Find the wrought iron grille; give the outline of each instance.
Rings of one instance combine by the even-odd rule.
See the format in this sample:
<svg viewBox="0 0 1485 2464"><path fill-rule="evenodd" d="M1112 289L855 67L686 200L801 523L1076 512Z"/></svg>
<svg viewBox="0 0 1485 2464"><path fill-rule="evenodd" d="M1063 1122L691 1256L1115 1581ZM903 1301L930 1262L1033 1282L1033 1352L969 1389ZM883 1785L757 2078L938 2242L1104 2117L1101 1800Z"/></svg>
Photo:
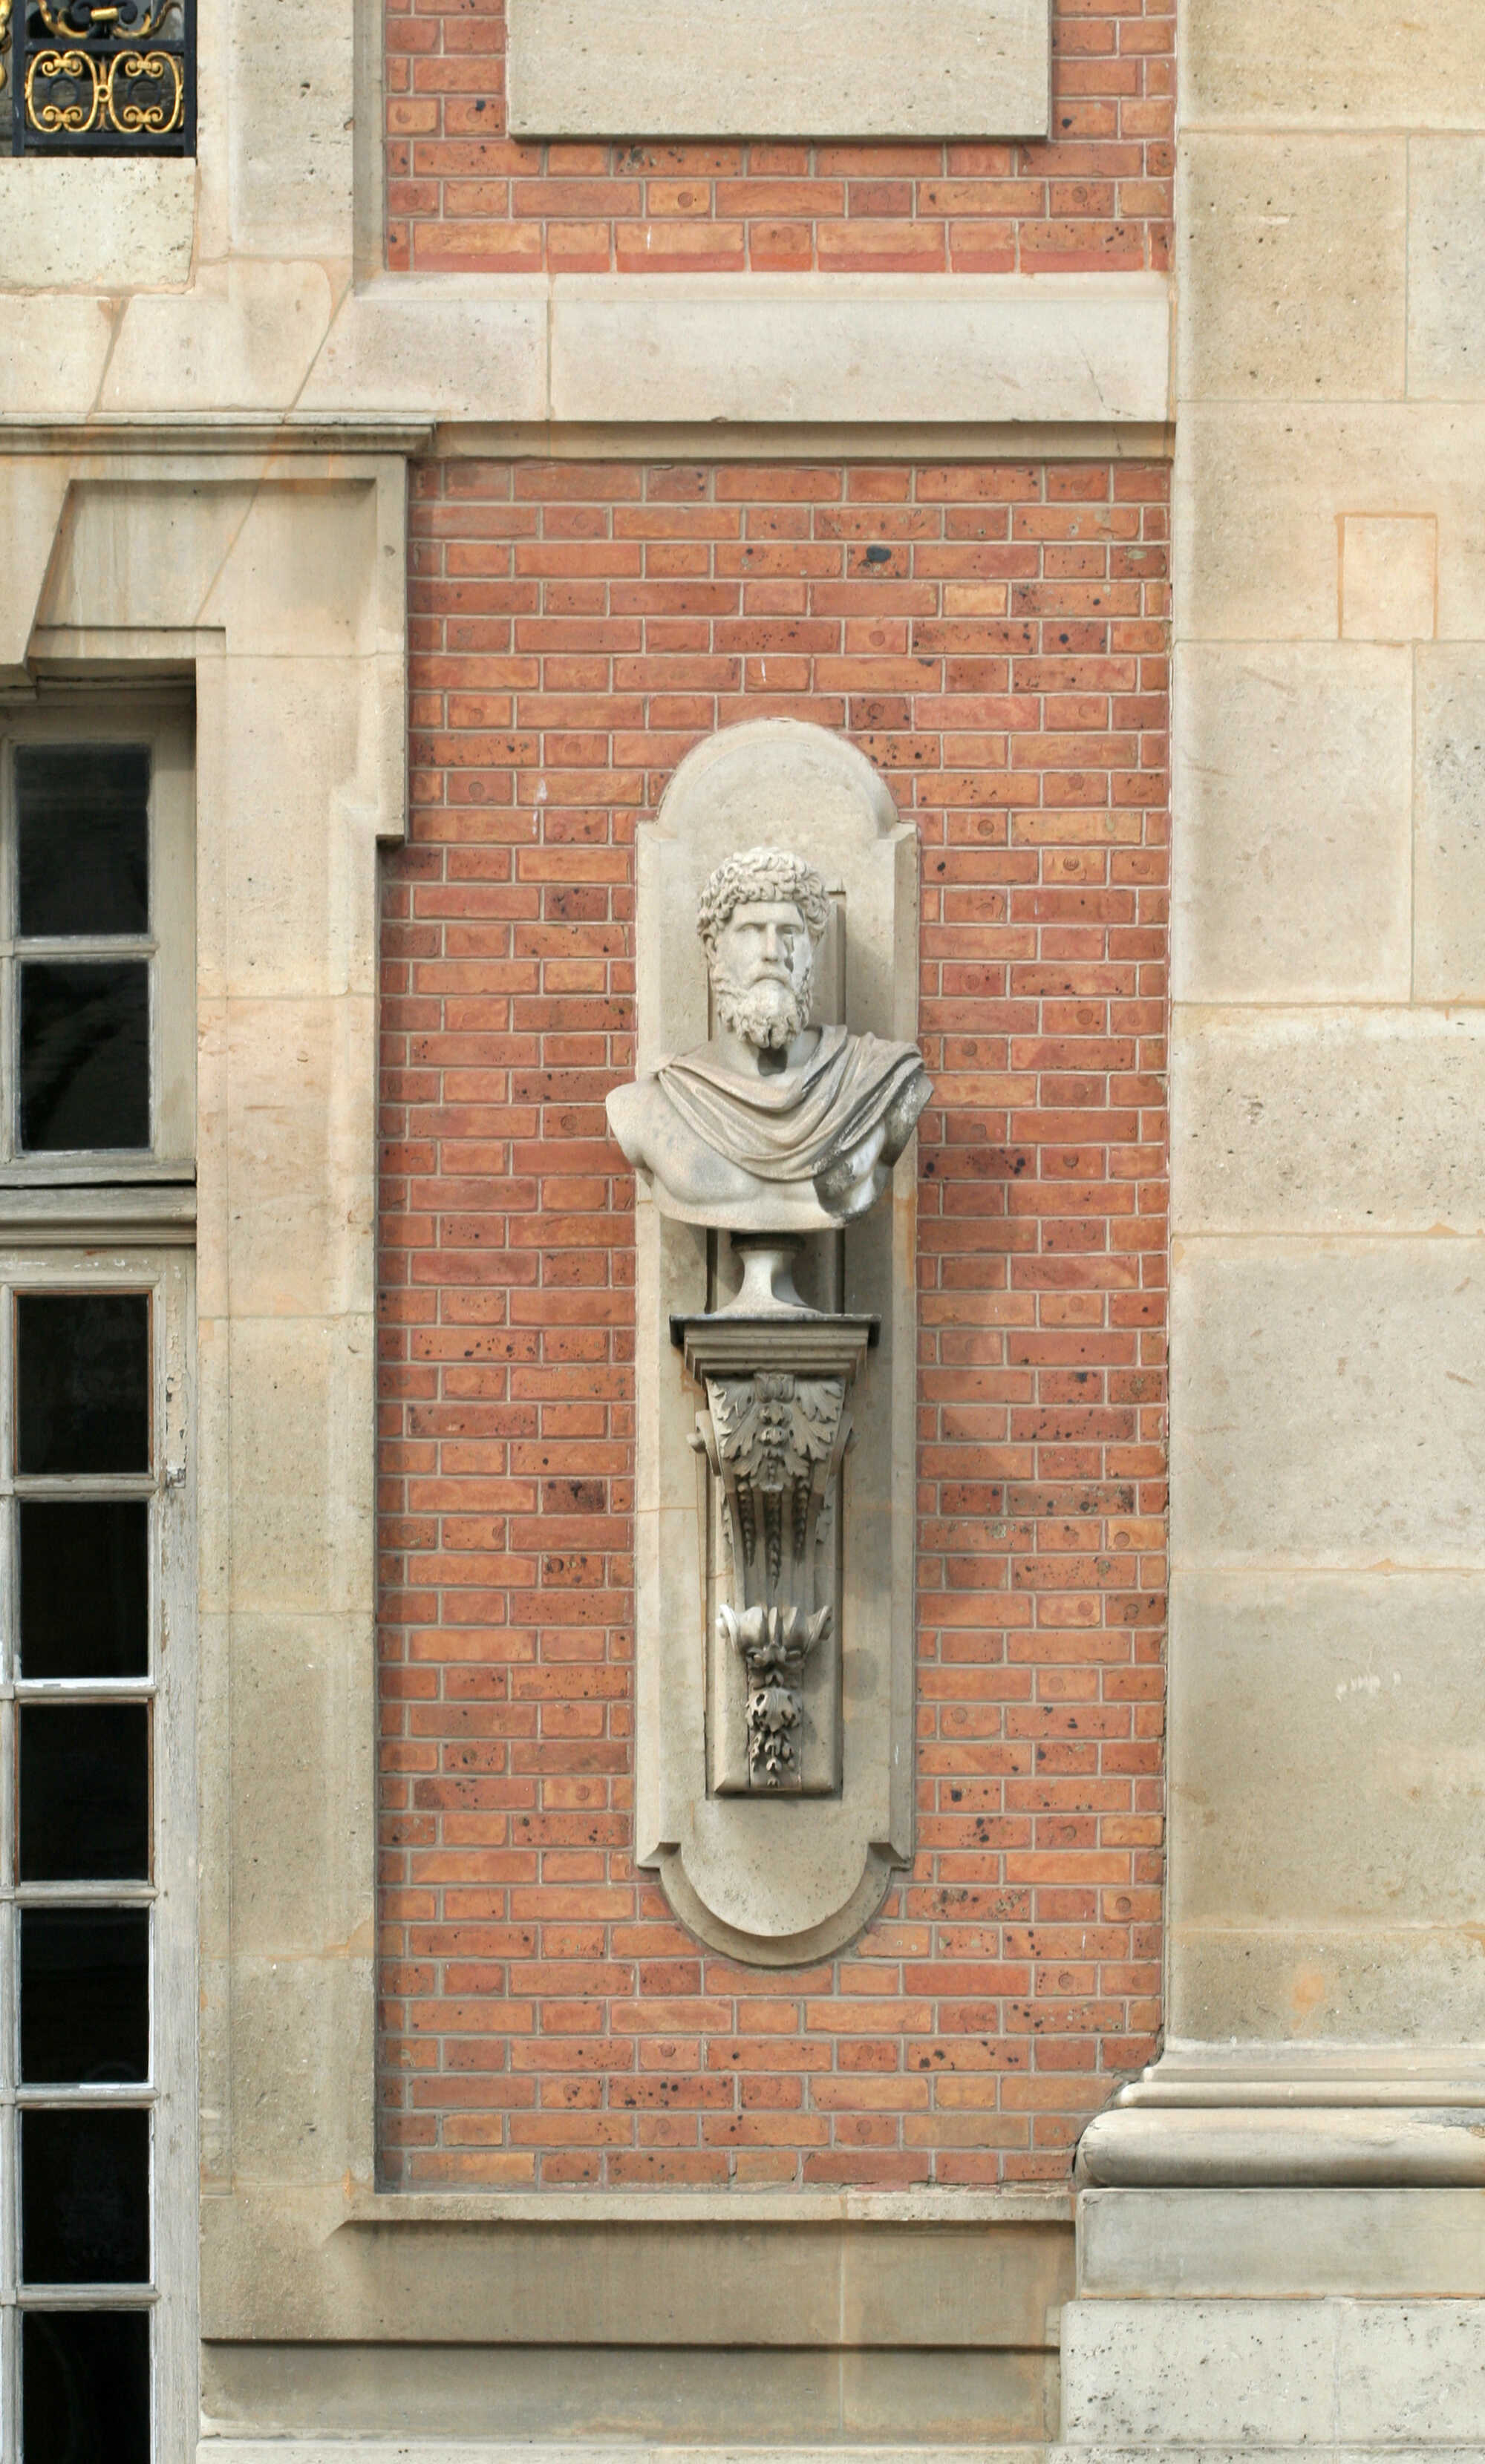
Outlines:
<svg viewBox="0 0 1485 2464"><path fill-rule="evenodd" d="M0 130L9 104L11 153L193 155L195 146L196 0L113 0L113 5L95 5L95 0L0 0Z"/></svg>

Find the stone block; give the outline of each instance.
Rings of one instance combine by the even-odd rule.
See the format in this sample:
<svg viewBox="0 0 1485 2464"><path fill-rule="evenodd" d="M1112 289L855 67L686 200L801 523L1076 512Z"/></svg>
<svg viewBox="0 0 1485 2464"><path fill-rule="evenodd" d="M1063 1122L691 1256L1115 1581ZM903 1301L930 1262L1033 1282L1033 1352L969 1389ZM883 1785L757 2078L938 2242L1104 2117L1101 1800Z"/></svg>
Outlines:
<svg viewBox="0 0 1485 2464"><path fill-rule="evenodd" d="M1333 2418L1337 2318L1325 2303L1106 2300L1073 2302L1063 2317L1063 2440L1078 2451L1093 2444L1165 2447L1229 2444L1235 2449L1303 2446L1327 2437Z"/></svg>
<svg viewBox="0 0 1485 2464"><path fill-rule="evenodd" d="M1485 1385L1485 1246L1476 1241L1403 1239L1305 1245L1274 1242L1183 1241L1176 1245L1172 1296L1172 1552L1178 1568L1457 1568L1485 1566L1478 1499L1485 1475L1485 1430L1477 1399Z"/></svg>
<svg viewBox="0 0 1485 2464"><path fill-rule="evenodd" d="M1325 2295L1485 2299L1485 2204L1477 2189L1093 2189L1079 2204L1080 2290L1093 2298L1255 2297L1310 2299Z"/></svg>
<svg viewBox="0 0 1485 2464"><path fill-rule="evenodd" d="M1188 639L1274 642L1287 639L1335 640L1338 627L1337 523L1344 516L1434 515L1439 536L1437 632L1442 641L1485 639L1485 529L1478 520L1478 473L1485 464L1485 405L1194 405L1184 409L1173 509L1176 570L1185 575L1184 630Z"/></svg>
<svg viewBox="0 0 1485 2464"><path fill-rule="evenodd" d="M1411 669L1407 652L1380 647L1188 646L1177 663L1176 792L1184 827L1176 833L1172 961L1176 998L1202 1002L1407 999L1409 985Z"/></svg>
<svg viewBox="0 0 1485 2464"><path fill-rule="evenodd" d="M229 187L232 247L247 256L349 260L352 251L353 135L357 109L354 68L355 10L284 8L281 0L234 0L229 15L226 67L231 82Z"/></svg>
<svg viewBox="0 0 1485 2464"><path fill-rule="evenodd" d="M234 2173L239 2180L271 2180L283 2188L345 2180L363 2125L354 2087L369 2067L375 2030L375 1967L369 1945L344 1947L339 1956L234 1955L232 1976L232 2140Z"/></svg>
<svg viewBox="0 0 1485 2464"><path fill-rule="evenodd" d="M847 410L853 421L1159 422L1167 413L1170 307L1164 278L1148 275L944 276L829 275L814 276L560 276L552 283L551 413L562 420L656 422L834 422Z"/></svg>
<svg viewBox="0 0 1485 2464"><path fill-rule="evenodd" d="M375 1010L370 997L346 994L327 1000L234 1000L225 1006L226 1183L230 1193L230 1273L234 1312L255 1316L369 1313L374 1302L375 1182L366 1140L366 1091L375 1079Z"/></svg>
<svg viewBox="0 0 1485 2464"><path fill-rule="evenodd" d="M224 721L228 774L252 785L250 820L243 828L220 835L211 854L210 888L221 905L221 976L203 949L203 988L249 999L371 992L374 964L366 919L375 913L375 841L370 813L362 811L361 789L368 748L356 698L347 693L344 661L305 657L228 659ZM363 680L369 682L373 662L361 662ZM209 867L203 863L203 891L209 888Z"/></svg>
<svg viewBox="0 0 1485 2464"><path fill-rule="evenodd" d="M0 292L123 292L182 286L189 279L195 233L196 167L191 160L28 157L0 160ZM32 312L37 331L52 332L50 310L43 319ZM60 353L53 363L54 380L67 363Z"/></svg>
<svg viewBox="0 0 1485 2464"><path fill-rule="evenodd" d="M239 1616L233 1620L231 1682L232 1787L232 1944L236 1958L316 1955L343 1947L367 1958L372 1951L371 1901L375 1851L371 1824L371 1741L364 1735L354 1708L374 1666L374 1636L370 1618Z"/></svg>
<svg viewBox="0 0 1485 2464"><path fill-rule="evenodd" d="M1181 106L1184 126L1249 124L1264 129L1477 128L1485 124L1485 55L1480 43L1477 0L1431 0L1427 11L1387 0L1187 0L1181 35Z"/></svg>
<svg viewBox="0 0 1485 2464"><path fill-rule="evenodd" d="M1371 2301L1339 2309L1337 2395L1339 2437L1370 2444L1412 2440L1430 2450L1455 2442L1478 2452L1485 2416L1485 2307L1479 2303L1440 2300L1423 2303Z"/></svg>
<svg viewBox="0 0 1485 2464"><path fill-rule="evenodd" d="M1485 136L1414 137L1409 146L1408 300L1408 394L1417 399L1477 400L1485 396L1485 229L1477 208L1485 178Z"/></svg>
<svg viewBox="0 0 1485 2464"><path fill-rule="evenodd" d="M1485 646L1430 649L1419 657L1414 851L1415 926L1414 989L1417 998L1435 1001L1474 1001L1485 990L1485 835L1481 829L1481 782L1485 773Z"/></svg>
<svg viewBox="0 0 1485 2464"><path fill-rule="evenodd" d="M1180 209L1184 243L1181 303L1182 389L1189 397L1218 399L1263 396L1304 401L1399 398L1404 391L1407 320L1407 146L1402 140L1197 134L1184 146Z"/></svg>
<svg viewBox="0 0 1485 2464"><path fill-rule="evenodd" d="M328 2463L341 2440L382 2463L388 2450L360 2443L383 2437L388 2421L399 2425L398 2463L410 2454L421 2464L515 2464L516 2453L538 2464L554 2453L567 2464L636 2464L641 2456L711 2464L839 2464L869 2454L873 2464L964 2464L986 2453L985 2430L945 2437L932 2426L942 2414L993 2425L995 2464L1040 2464L1050 2356L925 2353L897 2402L898 2355L853 2356L853 2397L842 2399L842 2352L831 2345L766 2352L742 2344L647 2351L619 2343L578 2346L231 2343L208 2344L203 2357L203 2415L211 2434L201 2452L213 2460L270 2454L273 2464ZM1017 2436L1003 2433L1009 2411L998 2388L1030 2390ZM881 2433L842 2419L848 2405L897 2417ZM866 2380L880 2389L880 2398L854 2391Z"/></svg>
<svg viewBox="0 0 1485 2464"><path fill-rule="evenodd" d="M1430 1573L1360 1575L1179 1573L1172 1585L1170 1662L1171 1926L1351 1928L1367 1940L1404 1925L1471 1927L1485 1898L1485 1740L1474 1716L1485 1574Z"/></svg>
<svg viewBox="0 0 1485 2464"><path fill-rule="evenodd" d="M0 418L52 422L85 419L95 405L120 311L115 299L61 294L49 302L44 316L38 316L34 300L20 292L0 292ZM32 167L26 161L15 167Z"/></svg>
<svg viewBox="0 0 1485 2464"><path fill-rule="evenodd" d="M1438 583L1438 522L1433 515L1389 517L1348 515L1341 521L1341 634L1345 639L1398 643L1434 638L1437 630Z"/></svg>
<svg viewBox="0 0 1485 2464"><path fill-rule="evenodd" d="M203 269L191 290L182 294L138 293L127 301L102 390L101 407L111 413L283 409L295 400L329 327L332 299L329 278L321 264L238 258L223 266Z"/></svg>
<svg viewBox="0 0 1485 2464"><path fill-rule="evenodd" d="M1299 2046L1316 2042L1363 2048L1379 2040L1418 2047L1479 2036L1485 2032L1485 1976L1476 1925L1371 1923L1216 1926L1189 1924L1169 1934L1168 2027L1190 2037ZM1439 2128L1409 2126L1407 2115L1385 2132L1380 2160L1365 2132L1358 2145L1345 2139L1341 2153L1363 2167L1362 2180L1458 2182L1479 2176L1479 2136L1460 2142L1448 2115ZM1255 2116L1251 2147L1264 2149L1265 2124Z"/></svg>
<svg viewBox="0 0 1485 2464"><path fill-rule="evenodd" d="M1049 0L919 0L910 11L889 0L509 0L509 124L514 135L577 138L798 137L867 138L1045 136L1049 129L1051 40Z"/></svg>
<svg viewBox="0 0 1485 2464"><path fill-rule="evenodd" d="M234 1609L280 1613L353 1613L361 1604L365 1551L369 1545L372 1507L371 1451L364 1440L373 1408L372 1330L369 1316L331 1321L305 1318L233 1319L231 1331L231 1467L233 1512L232 1599Z"/></svg>
<svg viewBox="0 0 1485 2464"><path fill-rule="evenodd" d="M5 576L5 591L0 597L0 679L23 680L35 620L67 495L70 473L66 460L53 456L9 456L0 470L0 570Z"/></svg>
<svg viewBox="0 0 1485 2464"><path fill-rule="evenodd" d="M539 422L547 416L546 367L548 296L545 283L526 277L485 277L477 281L426 275L383 276L345 294L299 400L301 411L385 412L389 406L448 420Z"/></svg>
<svg viewBox="0 0 1485 2464"><path fill-rule="evenodd" d="M1485 1232L1485 1019L1477 1009L1320 1008L1266 1011L1181 1007L1175 1014L1172 1044L1172 1210L1176 1235L1210 1232L1297 1234Z"/></svg>

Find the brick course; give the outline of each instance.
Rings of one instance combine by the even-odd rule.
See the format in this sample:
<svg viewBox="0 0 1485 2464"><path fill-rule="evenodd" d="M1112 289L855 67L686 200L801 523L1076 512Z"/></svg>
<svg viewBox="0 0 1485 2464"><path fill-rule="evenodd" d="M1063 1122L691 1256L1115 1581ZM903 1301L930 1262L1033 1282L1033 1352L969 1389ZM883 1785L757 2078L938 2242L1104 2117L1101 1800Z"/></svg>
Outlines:
<svg viewBox="0 0 1485 2464"><path fill-rule="evenodd" d="M1159 1991L1165 1272L1166 473L1159 467L653 468L444 462L416 473L412 519L412 836L385 869L381 1377L383 2156L395 2185L972 2183L1061 2176L1079 2124L1153 2049ZM631 1859L632 1183L602 1117L602 1094L632 1064L633 826L701 734L775 711L848 730L887 777L922 842L922 1044L938 1090L920 1130L919 1860L855 1948L801 1973L735 1969L690 1939Z"/></svg>
<svg viewBox="0 0 1485 2464"><path fill-rule="evenodd" d="M1053 0L1053 139L1039 144L535 143L507 138L504 114L505 0L389 0L387 18L388 261L393 269L433 271L952 271L988 273L1164 269L1169 260L1175 101L1173 0Z"/></svg>

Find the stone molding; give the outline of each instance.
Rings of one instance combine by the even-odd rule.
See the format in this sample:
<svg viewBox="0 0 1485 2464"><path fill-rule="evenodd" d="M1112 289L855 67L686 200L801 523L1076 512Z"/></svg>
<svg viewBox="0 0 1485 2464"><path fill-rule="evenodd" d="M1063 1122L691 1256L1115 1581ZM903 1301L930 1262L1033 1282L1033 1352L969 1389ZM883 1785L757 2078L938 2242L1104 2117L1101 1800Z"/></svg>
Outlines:
<svg viewBox="0 0 1485 2464"><path fill-rule="evenodd" d="M456 425L898 424L1089 425L1113 430L1164 422L1169 405L1170 296L1163 275L383 276L354 287L347 269L305 259L241 257L199 267L191 288L101 298L78 288L51 294L0 292L0 421L82 423L233 415L324 421L376 417Z"/></svg>
<svg viewBox="0 0 1485 2464"><path fill-rule="evenodd" d="M1130 2084L1088 2125L1078 2145L1075 2177L1080 2188L1367 2187L1443 2187L1485 2184L1485 2069L1471 2047L1412 2053L1393 2047L1248 2047L1226 2050L1182 2049L1168 2055Z"/></svg>
<svg viewBox="0 0 1485 2464"><path fill-rule="evenodd" d="M866 2445L790 2447L663 2445L560 2444L521 2440L476 2444L432 2440L362 2441L244 2440L204 2439L196 2449L197 2464L640 2464L641 2456L657 2464L985 2464L985 2446ZM1047 2464L1043 2446L996 2444L994 2464Z"/></svg>

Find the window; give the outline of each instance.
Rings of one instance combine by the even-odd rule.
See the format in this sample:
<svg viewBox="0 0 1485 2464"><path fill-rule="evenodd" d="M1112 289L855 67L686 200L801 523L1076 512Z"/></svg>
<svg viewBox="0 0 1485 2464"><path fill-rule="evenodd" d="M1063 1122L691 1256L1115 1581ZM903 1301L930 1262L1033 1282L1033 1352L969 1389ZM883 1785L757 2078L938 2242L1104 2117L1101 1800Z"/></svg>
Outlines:
<svg viewBox="0 0 1485 2464"><path fill-rule="evenodd" d="M0 99L9 88L11 149L14 154L195 154L195 0L113 0L113 6L94 5L94 0L0 0Z"/></svg>
<svg viewBox="0 0 1485 2464"><path fill-rule="evenodd" d="M163 2464L190 2420L195 2382L193 1537L188 1441L192 1312L193 960L189 725L185 715L88 698L28 714L0 737L0 2453L5 2464Z"/></svg>
<svg viewBox="0 0 1485 2464"><path fill-rule="evenodd" d="M11 727L0 790L0 1174L35 1182L190 1178L194 1133L194 983L188 957L193 933L192 804L189 726L162 717L145 727L123 703L88 706L63 736L44 720Z"/></svg>

